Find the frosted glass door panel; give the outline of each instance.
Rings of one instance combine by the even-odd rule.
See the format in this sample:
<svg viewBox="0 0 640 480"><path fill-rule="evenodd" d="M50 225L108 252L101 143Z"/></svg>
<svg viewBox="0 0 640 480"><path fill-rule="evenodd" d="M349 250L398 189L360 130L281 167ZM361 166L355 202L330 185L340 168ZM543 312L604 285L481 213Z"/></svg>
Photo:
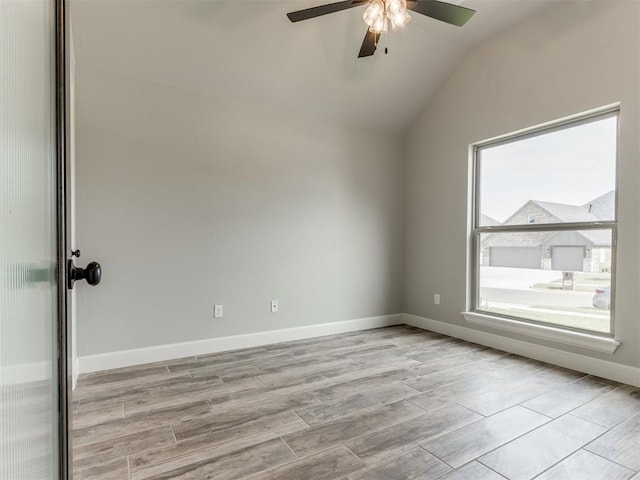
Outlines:
<svg viewBox="0 0 640 480"><path fill-rule="evenodd" d="M55 191L54 54L54 19L53 2L37 0L0 0L0 478L9 480L57 478L57 445L56 310L56 254Z"/></svg>

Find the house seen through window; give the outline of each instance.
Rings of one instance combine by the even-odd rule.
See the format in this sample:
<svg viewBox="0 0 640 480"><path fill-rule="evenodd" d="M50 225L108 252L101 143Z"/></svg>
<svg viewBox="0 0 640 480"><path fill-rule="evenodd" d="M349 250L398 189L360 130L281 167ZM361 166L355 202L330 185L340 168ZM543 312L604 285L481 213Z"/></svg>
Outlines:
<svg viewBox="0 0 640 480"><path fill-rule="evenodd" d="M613 333L612 320L616 224L616 171L618 110L585 117L476 146L474 150L475 191L473 236L474 240L474 260L473 305L475 311L520 320L609 335Z"/></svg>

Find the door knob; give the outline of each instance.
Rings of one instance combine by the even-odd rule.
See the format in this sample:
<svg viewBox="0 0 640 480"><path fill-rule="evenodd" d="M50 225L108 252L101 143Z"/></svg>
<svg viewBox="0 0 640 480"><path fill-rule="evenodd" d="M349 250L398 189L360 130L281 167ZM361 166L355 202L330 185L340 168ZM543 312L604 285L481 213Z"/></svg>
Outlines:
<svg viewBox="0 0 640 480"><path fill-rule="evenodd" d="M101 280L101 275L102 273L100 264L97 262L90 262L86 268L76 267L71 259L68 260L68 288L72 289L76 280L86 280L89 285L95 286L99 284Z"/></svg>

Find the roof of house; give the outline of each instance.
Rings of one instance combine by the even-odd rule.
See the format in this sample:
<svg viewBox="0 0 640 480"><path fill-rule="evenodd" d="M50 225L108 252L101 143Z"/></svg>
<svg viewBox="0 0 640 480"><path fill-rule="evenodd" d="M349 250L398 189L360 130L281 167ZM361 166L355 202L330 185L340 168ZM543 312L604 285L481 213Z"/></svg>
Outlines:
<svg viewBox="0 0 640 480"><path fill-rule="evenodd" d="M583 205L575 205L537 200L529 200L512 214L503 224L510 224L511 219L516 218L521 211L531 205L535 205L545 210L555 218L558 222L548 221L544 223L562 223L585 222L593 222L603 220L613 220L615 217L614 213L615 201L615 191L612 190L590 201ZM481 215L483 222L485 218L495 221L498 226L500 223L485 215Z"/></svg>
<svg viewBox="0 0 640 480"><path fill-rule="evenodd" d="M600 220L613 220L615 217L615 191L612 190L586 203L583 207L585 209Z"/></svg>
<svg viewBox="0 0 640 480"><path fill-rule="evenodd" d="M549 202L533 200L531 201L547 211L559 220L559 223L584 222L589 222L598 221L597 217L591 213L590 213L582 206L573 205Z"/></svg>
<svg viewBox="0 0 640 480"><path fill-rule="evenodd" d="M582 205L572 205L552 202L529 200L515 212L504 224L508 224L510 219L516 217L519 212L531 205L536 205L545 210L555 218L558 222L548 221L544 223L595 222L601 220L614 220L615 191L610 191ZM488 234L481 242L486 246L539 246L554 236L558 232L506 232L498 234ZM609 230L582 230L577 232L595 246L611 246L611 235ZM482 226L500 224L486 215L481 215ZM495 224L487 223L492 220Z"/></svg>
<svg viewBox="0 0 640 480"><path fill-rule="evenodd" d="M493 218L485 214L481 213L480 218L480 225L483 226L492 226L501 225L501 223Z"/></svg>

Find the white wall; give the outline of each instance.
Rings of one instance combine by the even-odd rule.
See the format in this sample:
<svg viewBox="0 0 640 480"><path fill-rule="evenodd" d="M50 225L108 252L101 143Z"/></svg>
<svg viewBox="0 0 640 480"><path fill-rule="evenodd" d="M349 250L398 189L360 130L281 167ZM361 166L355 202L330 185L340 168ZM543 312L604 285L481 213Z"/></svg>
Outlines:
<svg viewBox="0 0 640 480"><path fill-rule="evenodd" d="M398 138L257 105L118 77L77 64L76 77L76 126L78 247L82 249L81 265L95 259L103 265L103 282L97 289L78 284L78 350L80 356L253 332L308 325L402 312L403 193L402 149ZM213 304L224 304L224 318L213 320ZM279 299L280 313L269 313L270 299Z"/></svg>
<svg viewBox="0 0 640 480"><path fill-rule="evenodd" d="M618 207L619 225L615 336L623 343L612 357L566 348L582 353L640 367L640 324L638 310L640 257L637 250L640 244L639 133L640 38L639 33L640 2L570 2L559 4L470 52L429 105L407 138L406 197L405 312L469 328L460 314L466 307L469 144L619 101L621 105L621 117ZM441 293L441 305L433 306L433 293ZM537 343L545 342L516 337Z"/></svg>

